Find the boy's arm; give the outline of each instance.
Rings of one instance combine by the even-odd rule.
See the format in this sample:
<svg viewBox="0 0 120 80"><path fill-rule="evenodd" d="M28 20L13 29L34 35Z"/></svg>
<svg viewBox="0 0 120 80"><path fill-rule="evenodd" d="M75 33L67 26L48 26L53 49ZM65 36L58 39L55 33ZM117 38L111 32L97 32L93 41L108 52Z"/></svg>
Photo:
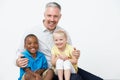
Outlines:
<svg viewBox="0 0 120 80"><path fill-rule="evenodd" d="M28 67L22 69L27 73L24 75L24 79L27 80L36 80L36 76L37 76L34 72L30 71L32 70Z"/></svg>
<svg viewBox="0 0 120 80"><path fill-rule="evenodd" d="M47 69L40 69L34 72L38 74L41 75L42 75L42 73Z"/></svg>
<svg viewBox="0 0 120 80"><path fill-rule="evenodd" d="M30 68L31 67L26 67L22 69L27 73L32 72Z"/></svg>

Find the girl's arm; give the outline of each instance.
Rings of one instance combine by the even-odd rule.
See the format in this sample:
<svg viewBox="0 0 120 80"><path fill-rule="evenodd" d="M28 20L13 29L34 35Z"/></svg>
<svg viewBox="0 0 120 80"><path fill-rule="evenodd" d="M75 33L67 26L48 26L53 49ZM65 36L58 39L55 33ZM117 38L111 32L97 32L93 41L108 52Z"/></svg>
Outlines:
<svg viewBox="0 0 120 80"><path fill-rule="evenodd" d="M52 54L51 61L51 63L54 67L56 64L56 60L57 62L58 57Z"/></svg>

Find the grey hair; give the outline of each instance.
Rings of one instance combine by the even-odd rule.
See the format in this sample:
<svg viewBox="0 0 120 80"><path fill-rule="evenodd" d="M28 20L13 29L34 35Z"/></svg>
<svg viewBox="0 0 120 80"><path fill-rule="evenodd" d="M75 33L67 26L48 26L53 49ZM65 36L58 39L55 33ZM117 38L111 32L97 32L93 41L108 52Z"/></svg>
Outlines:
<svg viewBox="0 0 120 80"><path fill-rule="evenodd" d="M61 7L58 3L54 2L49 2L48 4L47 2L46 8L49 7L56 7L60 9L61 11Z"/></svg>

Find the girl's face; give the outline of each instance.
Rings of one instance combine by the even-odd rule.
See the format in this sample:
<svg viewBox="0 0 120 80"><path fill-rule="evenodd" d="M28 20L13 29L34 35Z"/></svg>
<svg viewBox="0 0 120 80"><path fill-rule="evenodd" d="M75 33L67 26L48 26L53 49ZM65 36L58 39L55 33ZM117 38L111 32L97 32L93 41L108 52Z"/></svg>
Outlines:
<svg viewBox="0 0 120 80"><path fill-rule="evenodd" d="M27 38L25 42L25 48L32 54L36 54L37 51L39 47L37 38L33 36L31 36Z"/></svg>
<svg viewBox="0 0 120 80"><path fill-rule="evenodd" d="M66 36L65 38L64 34L61 33L61 34L56 33L52 36L54 36L54 41L55 45L59 48L57 49L64 49L66 45L67 41Z"/></svg>

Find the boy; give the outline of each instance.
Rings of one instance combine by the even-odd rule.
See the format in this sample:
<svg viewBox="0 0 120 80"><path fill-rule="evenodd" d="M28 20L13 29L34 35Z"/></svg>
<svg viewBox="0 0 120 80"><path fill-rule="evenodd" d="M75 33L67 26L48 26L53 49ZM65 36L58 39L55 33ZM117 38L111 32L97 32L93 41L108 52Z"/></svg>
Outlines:
<svg viewBox="0 0 120 80"><path fill-rule="evenodd" d="M47 71L48 66L47 61L45 57L42 52L38 51L39 46L37 37L33 34L30 34L26 36L24 40L24 47L25 49L23 53L22 51L22 55L24 56L21 56L29 59L28 64L25 68L20 68L20 76L18 80L42 80L40 79L44 78L43 72L44 74L46 69Z"/></svg>

